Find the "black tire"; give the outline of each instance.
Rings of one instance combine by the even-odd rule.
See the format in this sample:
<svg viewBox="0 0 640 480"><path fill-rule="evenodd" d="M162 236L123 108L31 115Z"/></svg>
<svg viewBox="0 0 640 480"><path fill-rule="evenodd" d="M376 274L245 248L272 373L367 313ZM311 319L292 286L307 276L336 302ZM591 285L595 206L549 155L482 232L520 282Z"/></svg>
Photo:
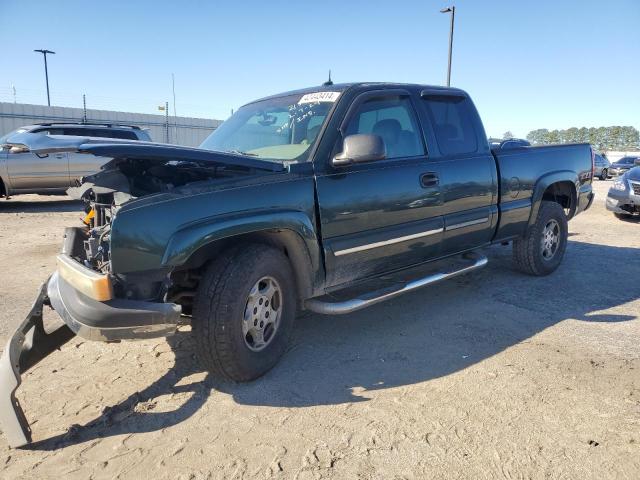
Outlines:
<svg viewBox="0 0 640 480"><path fill-rule="evenodd" d="M513 259L515 267L522 272L536 276L548 275L557 269L561 262L566 249L568 234L567 218L563 208L560 204L550 201L542 201L535 223L528 229L525 237L516 239L513 243ZM558 226L557 245L551 256L544 256L545 248L543 244L545 228L549 225Z"/></svg>
<svg viewBox="0 0 640 480"><path fill-rule="evenodd" d="M600 176L600 180L604 180L603 181L608 179L608 173L607 169L603 169Z"/></svg>
<svg viewBox="0 0 640 480"><path fill-rule="evenodd" d="M269 246L257 244L248 244L224 252L207 267L199 285L194 301L192 319L192 334L195 339L197 355L203 367L219 378L239 382L245 382L258 378L274 367L287 349L296 316L296 287L292 270L287 258L283 253ZM252 350L248 345L243 329L243 320L252 288L266 276L275 280L281 291L278 302L280 310L278 325L267 344L259 351Z"/></svg>

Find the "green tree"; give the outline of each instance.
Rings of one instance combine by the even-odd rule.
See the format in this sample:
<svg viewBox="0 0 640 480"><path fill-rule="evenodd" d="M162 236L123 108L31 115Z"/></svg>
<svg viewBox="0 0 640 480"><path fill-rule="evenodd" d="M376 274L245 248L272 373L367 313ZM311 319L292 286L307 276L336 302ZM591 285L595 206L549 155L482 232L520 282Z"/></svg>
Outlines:
<svg viewBox="0 0 640 480"><path fill-rule="evenodd" d="M546 129L538 129L529 132L526 137L532 144L544 144L548 143L547 138L549 131Z"/></svg>
<svg viewBox="0 0 640 480"><path fill-rule="evenodd" d="M502 135L503 139L511 139L515 137L511 131L507 131Z"/></svg>
<svg viewBox="0 0 640 480"><path fill-rule="evenodd" d="M611 126L607 127L592 127L588 128L584 127L579 128L573 127L567 129L550 131L546 129L539 129L533 130L528 133L526 138L533 144L568 143L589 143L594 146L597 150L604 151L629 151L640 150L640 132L635 128L631 126Z"/></svg>

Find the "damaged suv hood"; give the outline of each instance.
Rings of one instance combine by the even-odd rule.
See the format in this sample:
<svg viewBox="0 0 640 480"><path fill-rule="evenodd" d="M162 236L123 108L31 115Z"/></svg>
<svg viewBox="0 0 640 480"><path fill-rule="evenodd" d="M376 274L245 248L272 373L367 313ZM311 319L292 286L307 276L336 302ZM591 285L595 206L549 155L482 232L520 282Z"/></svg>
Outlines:
<svg viewBox="0 0 640 480"><path fill-rule="evenodd" d="M172 160L211 163L221 165L228 165L275 172L285 171L286 167L281 163L264 160L242 155L174 145L128 140L96 138L86 137L46 135L35 133L22 132L11 136L4 141L3 147L26 147L32 152L38 155L67 152L89 154L103 157L151 160L166 161Z"/></svg>

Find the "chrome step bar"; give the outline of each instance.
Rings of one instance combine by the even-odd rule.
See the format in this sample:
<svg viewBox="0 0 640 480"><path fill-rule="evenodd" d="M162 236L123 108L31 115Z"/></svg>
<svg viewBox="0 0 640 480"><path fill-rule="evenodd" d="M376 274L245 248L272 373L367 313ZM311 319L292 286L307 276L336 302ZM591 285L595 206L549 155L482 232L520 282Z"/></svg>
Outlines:
<svg viewBox="0 0 640 480"><path fill-rule="evenodd" d="M307 309L316 313L331 315L347 314L393 298L405 293L455 277L483 267L487 264L488 260L486 256L476 252L473 252L463 255L463 258L473 261L473 263L455 271L435 273L409 282L392 289L387 288L367 293L359 297L343 301L335 302L324 301L319 298L314 298L306 300L305 305Z"/></svg>

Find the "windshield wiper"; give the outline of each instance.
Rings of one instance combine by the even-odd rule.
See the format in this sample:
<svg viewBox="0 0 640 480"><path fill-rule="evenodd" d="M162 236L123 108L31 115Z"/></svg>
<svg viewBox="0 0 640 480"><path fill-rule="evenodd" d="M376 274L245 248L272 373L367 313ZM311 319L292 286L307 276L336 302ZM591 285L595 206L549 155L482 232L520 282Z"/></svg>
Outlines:
<svg viewBox="0 0 640 480"><path fill-rule="evenodd" d="M228 150L224 152L227 153L254 157L259 157L259 155L255 153L240 151L241 150L237 150L233 149L235 150Z"/></svg>

